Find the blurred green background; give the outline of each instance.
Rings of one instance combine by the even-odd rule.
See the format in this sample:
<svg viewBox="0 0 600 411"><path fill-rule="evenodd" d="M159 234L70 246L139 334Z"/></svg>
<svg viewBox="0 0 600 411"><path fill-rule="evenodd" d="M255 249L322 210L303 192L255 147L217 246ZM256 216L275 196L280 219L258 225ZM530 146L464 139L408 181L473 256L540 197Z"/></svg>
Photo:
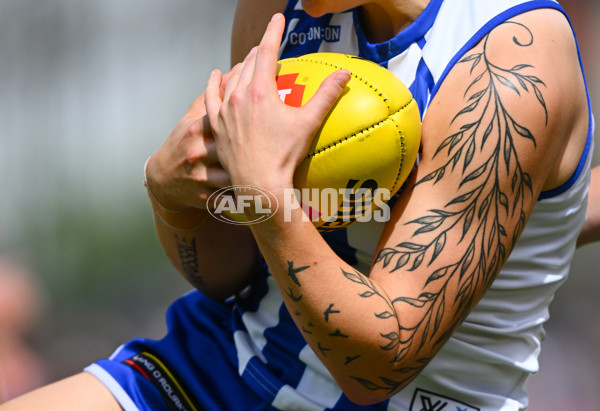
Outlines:
<svg viewBox="0 0 600 411"><path fill-rule="evenodd" d="M42 381L51 381L79 371L87 364L110 353L123 342L136 336L160 337L164 330L164 312L169 303L190 287L167 262L153 231L151 209L142 183L144 162L161 144L190 103L203 91L210 71L215 67L226 69L229 65L229 40L235 0L111 0L95 1L73 0L0 0L0 257L30 271L38 281L42 303L39 319L30 338L31 347L41 358L45 369Z"/></svg>
<svg viewBox="0 0 600 411"><path fill-rule="evenodd" d="M144 161L159 146L194 98L202 92L211 68L227 69L229 62L229 38L235 0L100 0L0 0L0 259L31 273L37 284L40 307L37 320L25 342L39 363L37 378L31 378L31 387L73 374L95 359L107 356L121 343L136 336L160 337L164 331L164 312L170 301L190 288L168 263L154 235L150 209L142 182ZM600 288L599 243L579 249L570 280L559 292L555 302L542 357L542 372L531 380L532 410L600 409L600 353L600 325L595 315L600 306L596 296ZM599 26L600 4L592 0L562 2L571 15L578 35L595 107L600 106ZM600 144L596 145L595 164L599 163Z"/></svg>

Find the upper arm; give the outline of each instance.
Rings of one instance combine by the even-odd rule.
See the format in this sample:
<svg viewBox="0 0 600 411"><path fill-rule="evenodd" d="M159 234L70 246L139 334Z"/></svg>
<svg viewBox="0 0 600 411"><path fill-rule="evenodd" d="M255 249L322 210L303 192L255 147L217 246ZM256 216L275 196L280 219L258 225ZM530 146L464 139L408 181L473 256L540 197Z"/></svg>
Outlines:
<svg viewBox="0 0 600 411"><path fill-rule="evenodd" d="M422 126L422 153L419 165L395 207L381 239L376 260L369 276L385 290L394 307L399 328L398 357L406 359L418 370L432 357L483 295L494 280L518 239L541 191L558 185L575 170L583 149L587 132L587 100L571 31L563 16L554 11L542 10L520 15L496 28L470 51L465 54L451 71L428 110Z"/></svg>
<svg viewBox="0 0 600 411"><path fill-rule="evenodd" d="M288 0L238 0L233 23L231 42L231 65L233 66L242 61L251 49L255 46L259 44L266 27L273 14L284 11Z"/></svg>

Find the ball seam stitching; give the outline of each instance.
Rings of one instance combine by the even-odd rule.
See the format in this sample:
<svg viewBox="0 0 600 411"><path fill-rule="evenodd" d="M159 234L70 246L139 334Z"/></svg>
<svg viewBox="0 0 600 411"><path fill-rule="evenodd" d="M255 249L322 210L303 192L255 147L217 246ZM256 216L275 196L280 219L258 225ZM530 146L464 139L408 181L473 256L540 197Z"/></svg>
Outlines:
<svg viewBox="0 0 600 411"><path fill-rule="evenodd" d="M406 104L398 109L396 112L390 113L390 107L387 101L389 100L378 88L368 81L349 70L352 76L374 90L376 94L380 97L387 108L389 114L387 118L379 122L369 126L352 134L343 137L316 151L312 153L308 154L306 158L313 158L322 153L357 136L375 128L386 122L393 115L400 112L410 105L414 100L413 98ZM342 69L343 67L323 60L303 57L298 57L292 60L307 62L312 62L332 67L336 69ZM392 119L391 121L393 122L400 135L402 149L401 152L401 162L399 170L400 170L396 177L394 184L395 187L403 166L405 151L404 137L396 122Z"/></svg>
<svg viewBox="0 0 600 411"><path fill-rule="evenodd" d="M360 130L354 133L343 137L307 155L306 158L313 158L335 147L348 141L349 140L357 137L365 132L373 130L388 121L391 121L395 123L395 127L398 129L396 122L390 117L397 113L399 113L405 109L415 101L411 100L405 105L401 107L395 112L391 113L388 117L378 122ZM402 143L403 148L404 146L403 135L399 133ZM402 157L404 157L404 150L402 150Z"/></svg>
<svg viewBox="0 0 600 411"><path fill-rule="evenodd" d="M404 135L402 131L399 127L398 123L395 119L391 118L390 119L394 124L397 130L400 137L401 148L400 153L400 163L396 177L392 186L391 191L394 192L397 190L397 185L404 168L404 162L406 153L405 146L405 140Z"/></svg>
<svg viewBox="0 0 600 411"><path fill-rule="evenodd" d="M374 90L376 94L380 97L388 109L388 113L390 111L390 107L387 102L389 99L374 85L364 78L359 76L350 70L347 70L350 72L351 76L362 82L370 88ZM300 57L293 59L297 61L312 62L332 67L336 69L344 69L344 67L325 61L318 59Z"/></svg>

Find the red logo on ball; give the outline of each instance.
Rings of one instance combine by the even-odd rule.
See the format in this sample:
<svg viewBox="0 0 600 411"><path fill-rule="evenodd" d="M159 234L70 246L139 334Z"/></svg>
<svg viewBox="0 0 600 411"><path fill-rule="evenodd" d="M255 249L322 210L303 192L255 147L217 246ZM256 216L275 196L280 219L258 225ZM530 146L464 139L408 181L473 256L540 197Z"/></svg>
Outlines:
<svg viewBox="0 0 600 411"><path fill-rule="evenodd" d="M305 85L296 84L295 82L299 74L300 73L293 73L291 74L286 74L277 76L276 79L277 86L280 99L287 105L294 107L300 107L302 104L302 100L305 88Z"/></svg>

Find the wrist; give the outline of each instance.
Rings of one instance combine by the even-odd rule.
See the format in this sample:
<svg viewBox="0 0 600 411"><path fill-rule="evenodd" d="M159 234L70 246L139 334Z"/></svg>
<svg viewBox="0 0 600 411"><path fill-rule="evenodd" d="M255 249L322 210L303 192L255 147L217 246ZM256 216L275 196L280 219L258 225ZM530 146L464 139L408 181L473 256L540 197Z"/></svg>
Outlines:
<svg viewBox="0 0 600 411"><path fill-rule="evenodd" d="M147 190L149 196L152 201L153 206L155 206L159 209L163 210L168 213L175 213L184 211L190 208L188 205L175 203L164 196L161 189L166 184L162 184L156 179L155 170L158 166L155 164L149 165L152 159L151 155L146 161L143 168L144 178L143 183ZM154 172L150 173L148 172L151 167Z"/></svg>
<svg viewBox="0 0 600 411"><path fill-rule="evenodd" d="M201 227L205 222L209 215L208 211L206 210L190 207L186 209L176 211L167 209L160 203L144 181L153 211L156 217L165 225L175 230L188 231Z"/></svg>
<svg viewBox="0 0 600 411"><path fill-rule="evenodd" d="M224 208L238 215L244 215L243 219L237 221L244 221L250 224L270 219L282 210L284 205L284 197L282 193L294 191L286 185L276 184L263 184L259 185L241 184L234 184L231 188L228 195L216 199L212 209L220 213ZM224 203L228 207L223 207Z"/></svg>
<svg viewBox="0 0 600 411"><path fill-rule="evenodd" d="M244 214L249 221L264 221L268 220L277 225L289 223L308 222L312 223L309 209L302 204L299 197L299 191L291 185L281 186L270 186L269 190L263 189L255 189L256 196L254 198L249 188L243 188L243 194L246 198L246 202L252 205L244 209ZM236 190L236 196L240 194Z"/></svg>
<svg viewBox="0 0 600 411"><path fill-rule="evenodd" d="M164 224L173 229L180 230L192 230L199 227L204 224L208 215L208 211L192 207L172 208L165 206L158 198L150 187L147 177L147 167L149 158L144 165L144 179L143 183L147 190L147 192L154 213Z"/></svg>
<svg viewBox="0 0 600 411"><path fill-rule="evenodd" d="M254 167L247 167L236 170L228 170L231 180L230 179L232 186L256 187L264 190L275 191L290 187L293 187L294 171L293 169L283 168L275 168L276 172L270 167L264 167L256 166Z"/></svg>

